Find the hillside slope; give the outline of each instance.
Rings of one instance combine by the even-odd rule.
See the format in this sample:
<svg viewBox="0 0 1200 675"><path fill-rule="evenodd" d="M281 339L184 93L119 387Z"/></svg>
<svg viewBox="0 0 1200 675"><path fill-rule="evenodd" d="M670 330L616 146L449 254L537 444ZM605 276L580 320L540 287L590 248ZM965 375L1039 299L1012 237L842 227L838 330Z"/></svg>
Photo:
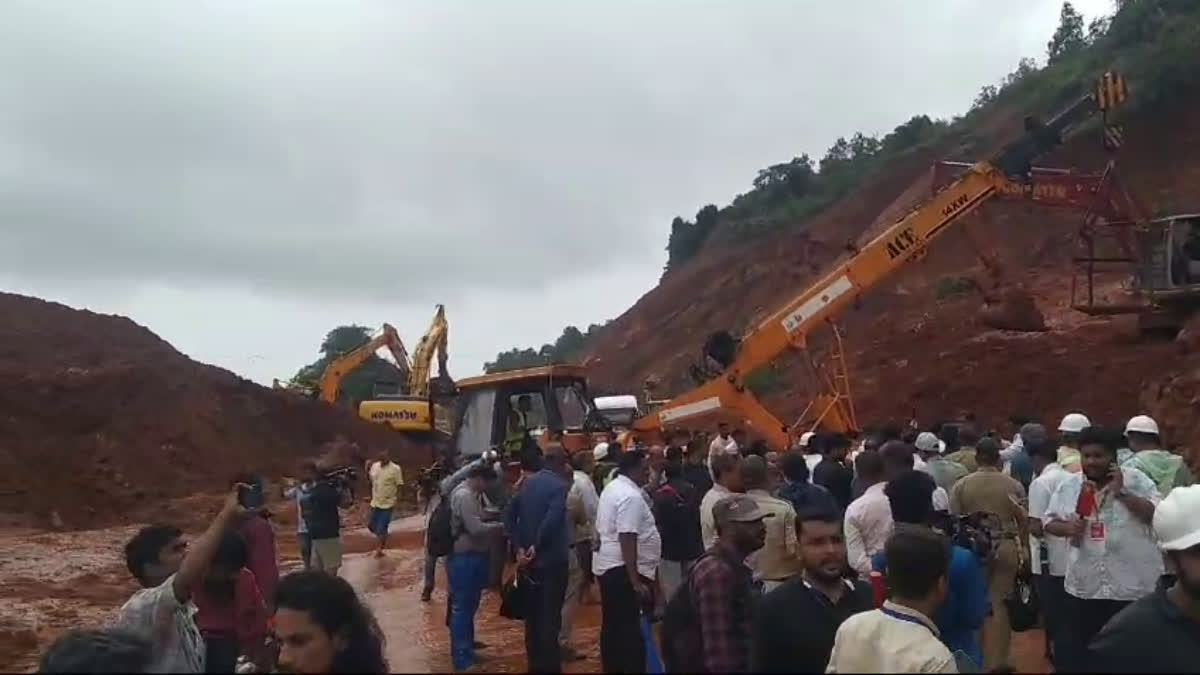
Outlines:
<svg viewBox="0 0 1200 675"><path fill-rule="evenodd" d="M1069 309L1070 259L1081 214L1056 212L1041 207L990 203L966 226L947 233L932 246L929 254L863 298L859 307L838 319L846 338L856 400L863 423L878 423L917 414L924 420L970 411L990 421L1020 410L1050 418L1077 407L1110 422L1136 413L1144 406L1171 419L1187 385L1174 386L1171 396L1141 393L1161 391L1161 378L1179 372L1182 360L1196 358L1185 345L1138 343L1130 319L1090 319ZM722 328L740 333L798 293L844 254L844 244L875 233L926 190L929 166L939 159L969 160L950 139L879 172L865 185L804 225L749 244L702 251L697 260L667 278L609 326L588 354L600 387L638 388L646 377L659 381L665 393L680 393L692 385L685 376L709 333ZM1200 117L1194 114L1200 91L1150 111L1143 109L1126 123L1126 145L1118 161L1127 183L1158 213L1200 211ZM963 294L938 300L935 287L941 278L979 274L981 267L963 231L967 230L1001 262L1013 279L1032 292L1047 315L1051 330L1041 335L1007 334L987 329L974 319L979 298ZM767 402L786 420L800 412L812 391L799 358L788 356L776 365ZM1096 132L1079 136L1039 165L1096 170L1105 160ZM999 138L1016 138L1023 112L1010 108L995 111L986 122Z"/></svg>
<svg viewBox="0 0 1200 675"><path fill-rule="evenodd" d="M28 297L0 293L0 434L0 512L25 514L41 521L55 512L65 525L90 525L126 517L141 506L201 490L223 488L238 471L257 470L273 474L294 472L298 458L320 454L323 445L342 435L365 450L383 445L397 449L402 464L423 465L429 459L388 429L359 420L353 413L260 386L224 370L192 361L148 330L125 318L98 314Z"/></svg>

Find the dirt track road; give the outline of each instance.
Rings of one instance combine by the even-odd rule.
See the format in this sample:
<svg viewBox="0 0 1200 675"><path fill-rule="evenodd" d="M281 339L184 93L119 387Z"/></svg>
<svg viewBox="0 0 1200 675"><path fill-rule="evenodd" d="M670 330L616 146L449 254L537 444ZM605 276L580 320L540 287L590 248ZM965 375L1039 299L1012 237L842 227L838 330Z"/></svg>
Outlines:
<svg viewBox="0 0 1200 675"><path fill-rule="evenodd" d="M64 629L105 625L135 588L121 559L121 546L137 527L128 526L98 530L47 533L24 530L0 533L0 605L0 671L33 671L39 652ZM422 540L423 516L411 516L394 520L387 554L378 560L369 553L374 541L360 526L345 529L346 555L341 572L362 594L375 613L385 635L387 656L392 672L447 672L451 670L445 621L446 599L444 567L439 564L436 590L430 603L419 602L423 560ZM497 595L486 592L477 617L477 638L488 646L480 651L486 672L525 672L522 625L499 617ZM573 634L573 646L587 658L565 665L569 673L599 673L599 604L582 605ZM1049 668L1042 658L1042 638L1039 630L1013 636L1013 661L1019 672L1048 672ZM299 566L292 528L277 523L277 542L285 573Z"/></svg>

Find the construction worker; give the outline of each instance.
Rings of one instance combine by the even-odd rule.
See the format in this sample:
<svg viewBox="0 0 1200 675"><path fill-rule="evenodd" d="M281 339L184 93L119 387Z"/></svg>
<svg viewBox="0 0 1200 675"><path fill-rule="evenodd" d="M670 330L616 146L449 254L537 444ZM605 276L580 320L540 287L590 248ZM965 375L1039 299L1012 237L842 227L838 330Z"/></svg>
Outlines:
<svg viewBox="0 0 1200 675"><path fill-rule="evenodd" d="M1072 473L1077 473L1081 470L1078 438L1080 432L1092 425L1089 418L1082 413L1072 412L1063 417L1058 428L1061 435L1061 445L1058 450L1057 464L1063 469Z"/></svg>
<svg viewBox="0 0 1200 675"><path fill-rule="evenodd" d="M1154 482L1161 497L1165 497L1173 488L1191 484L1191 475L1183 461L1182 457L1162 449L1159 428L1155 420L1145 415L1138 415L1129 420L1126 426L1125 434L1129 447L1135 454L1122 465L1127 468L1134 468L1142 472Z"/></svg>
<svg viewBox="0 0 1200 675"><path fill-rule="evenodd" d="M515 407L511 408L507 419L505 441L505 449L512 456L517 456L523 449L529 433L529 414L533 408L530 395L524 394L518 397Z"/></svg>

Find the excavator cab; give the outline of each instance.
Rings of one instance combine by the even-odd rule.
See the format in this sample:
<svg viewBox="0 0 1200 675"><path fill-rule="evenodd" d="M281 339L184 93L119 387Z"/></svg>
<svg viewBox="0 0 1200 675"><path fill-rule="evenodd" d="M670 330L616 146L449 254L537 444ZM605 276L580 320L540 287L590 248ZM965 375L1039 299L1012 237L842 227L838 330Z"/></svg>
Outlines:
<svg viewBox="0 0 1200 675"><path fill-rule="evenodd" d="M527 397L529 408L527 415L530 436L541 448L554 441L561 442L570 453L591 446L591 432L607 431L611 428L598 413L587 388L586 369L580 366L552 365L466 378L458 381L457 424L451 439L452 454L465 457L475 457L489 449L503 447L510 413L516 408L523 397Z"/></svg>

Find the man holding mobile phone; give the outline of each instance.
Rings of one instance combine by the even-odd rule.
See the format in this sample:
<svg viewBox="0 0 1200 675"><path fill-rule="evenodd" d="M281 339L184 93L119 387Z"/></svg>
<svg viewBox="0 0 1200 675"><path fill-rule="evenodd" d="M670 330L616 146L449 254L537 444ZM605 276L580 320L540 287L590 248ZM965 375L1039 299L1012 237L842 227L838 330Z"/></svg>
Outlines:
<svg viewBox="0 0 1200 675"><path fill-rule="evenodd" d="M1090 426L1079 433L1082 472L1068 475L1056 488L1043 521L1045 533L1067 538L1071 548L1064 583L1067 604L1063 609L1063 625L1070 635L1064 638L1064 653L1056 655L1056 669L1060 672L1080 672L1087 669L1087 646L1108 620L1134 601L1152 593L1163 571L1163 561L1150 527L1159 497L1155 484L1140 471L1117 466L1117 451L1121 437L1119 432Z"/></svg>
<svg viewBox="0 0 1200 675"><path fill-rule="evenodd" d="M235 524L235 528L244 539L247 547L247 561L246 566L254 575L262 596L269 605L272 601L279 579L277 555L274 532L268 520L270 515L265 506L263 481L260 475L246 473L238 476L234 481L242 486L238 490L238 499L245 512Z"/></svg>

